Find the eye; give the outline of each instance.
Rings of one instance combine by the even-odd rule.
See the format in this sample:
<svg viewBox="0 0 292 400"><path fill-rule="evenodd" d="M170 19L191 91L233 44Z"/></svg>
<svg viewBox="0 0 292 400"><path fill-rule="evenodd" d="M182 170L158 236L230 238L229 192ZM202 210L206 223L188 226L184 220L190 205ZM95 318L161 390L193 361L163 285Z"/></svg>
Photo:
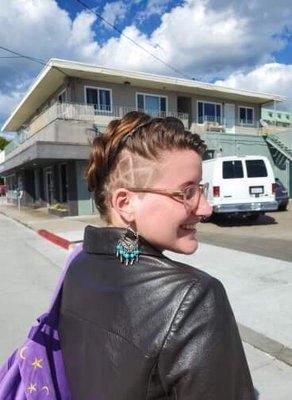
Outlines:
<svg viewBox="0 0 292 400"><path fill-rule="evenodd" d="M196 186L190 186L186 188L184 192L185 192L185 196L186 200L190 200L191 199L195 196L197 188Z"/></svg>

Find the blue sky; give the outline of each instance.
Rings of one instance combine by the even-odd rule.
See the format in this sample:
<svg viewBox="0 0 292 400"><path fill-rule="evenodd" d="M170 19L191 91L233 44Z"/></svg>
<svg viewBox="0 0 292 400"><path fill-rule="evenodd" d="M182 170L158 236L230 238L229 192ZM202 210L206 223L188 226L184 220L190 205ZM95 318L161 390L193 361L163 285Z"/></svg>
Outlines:
<svg viewBox="0 0 292 400"><path fill-rule="evenodd" d="M179 75L132 44L125 35L186 76L227 86L284 95L288 100L284 107L292 110L292 13L291 0L278 0L277 5L271 0L261 0L244 2L240 0L113 0L109 1L81 0L88 5L90 11L86 10L77 0L16 0L3 2L0 9L0 46L47 61L52 57L74 60L117 68L172 75ZM33 62L19 58L2 58L12 55L0 49L0 124L2 124L22 97L42 66ZM118 28L122 35L101 21L94 13L94 11Z"/></svg>

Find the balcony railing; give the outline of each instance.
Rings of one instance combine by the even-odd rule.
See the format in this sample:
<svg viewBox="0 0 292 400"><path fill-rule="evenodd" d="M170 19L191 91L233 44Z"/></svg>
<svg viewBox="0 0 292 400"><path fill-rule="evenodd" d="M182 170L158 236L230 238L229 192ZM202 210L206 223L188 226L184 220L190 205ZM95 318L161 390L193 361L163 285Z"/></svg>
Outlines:
<svg viewBox="0 0 292 400"><path fill-rule="evenodd" d="M23 143L27 141L46 126L57 119L62 120L73 120L93 122L106 125L113 119L117 118L121 118L130 111L137 111L137 106L129 107L116 105L99 107L95 104L62 103L55 103L33 118L29 125L19 131L17 137L6 146L5 151L5 157L17 148ZM189 115L185 113L179 113L174 111L140 110L145 112L154 117L165 117L170 116L178 118L183 122L186 128L188 128L189 120Z"/></svg>

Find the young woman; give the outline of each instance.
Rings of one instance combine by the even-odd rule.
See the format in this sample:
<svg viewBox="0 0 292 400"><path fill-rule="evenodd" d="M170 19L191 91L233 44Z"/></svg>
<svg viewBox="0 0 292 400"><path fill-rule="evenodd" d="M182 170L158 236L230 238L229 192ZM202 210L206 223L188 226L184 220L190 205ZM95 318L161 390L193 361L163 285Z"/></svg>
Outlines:
<svg viewBox="0 0 292 400"><path fill-rule="evenodd" d="M94 194L96 206L108 226L101 228L87 226L82 250L71 263L64 281L59 323L61 346L69 387L74 400L163 400L250 400L255 398L252 382L235 320L222 284L216 279L192 266L176 262L163 255L163 249L191 255L197 248L196 224L212 213L205 196L205 187L202 183L202 155L206 148L199 136L186 131L179 120L172 118L152 118L142 113L132 112L110 123L104 135L95 138L86 175L89 188Z"/></svg>

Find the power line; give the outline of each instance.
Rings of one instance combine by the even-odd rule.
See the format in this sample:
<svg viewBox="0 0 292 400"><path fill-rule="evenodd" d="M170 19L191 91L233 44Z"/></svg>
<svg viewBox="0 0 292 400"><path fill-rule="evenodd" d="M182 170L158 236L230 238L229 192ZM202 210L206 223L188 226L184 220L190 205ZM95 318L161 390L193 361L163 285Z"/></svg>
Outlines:
<svg viewBox="0 0 292 400"><path fill-rule="evenodd" d="M122 36L129 40L131 42L145 52L155 59L157 61L161 63L173 71L179 74L185 78L193 80L193 78L182 72L157 56L138 43L133 39L127 35L122 32L121 30L111 23L107 21L107 20L94 10L93 10L85 3L81 0L75 0L85 8L91 13L95 15L106 24L108 25Z"/></svg>
<svg viewBox="0 0 292 400"><path fill-rule="evenodd" d="M19 58L23 58L20 56L0 56L0 59L11 59L14 58L12 59Z"/></svg>
<svg viewBox="0 0 292 400"><path fill-rule="evenodd" d="M44 66L47 66L47 62L44 61L46 60L42 60L42 59L29 56L23 54L7 48L2 46L0 46L0 49L6 51L15 55L14 57L9 57L12 58L22 58L27 59L31 61L35 62ZM51 67L62 73L63 75L68 76L70 76L67 74L58 67L57 66L53 66ZM10 58L8 57L0 57L1 58Z"/></svg>
<svg viewBox="0 0 292 400"><path fill-rule="evenodd" d="M13 54L18 57L27 59L38 63L44 65L46 65L46 62L44 60L40 59L25 55L20 53L7 48L2 46L0 46L0 50L1 49L8 52Z"/></svg>

